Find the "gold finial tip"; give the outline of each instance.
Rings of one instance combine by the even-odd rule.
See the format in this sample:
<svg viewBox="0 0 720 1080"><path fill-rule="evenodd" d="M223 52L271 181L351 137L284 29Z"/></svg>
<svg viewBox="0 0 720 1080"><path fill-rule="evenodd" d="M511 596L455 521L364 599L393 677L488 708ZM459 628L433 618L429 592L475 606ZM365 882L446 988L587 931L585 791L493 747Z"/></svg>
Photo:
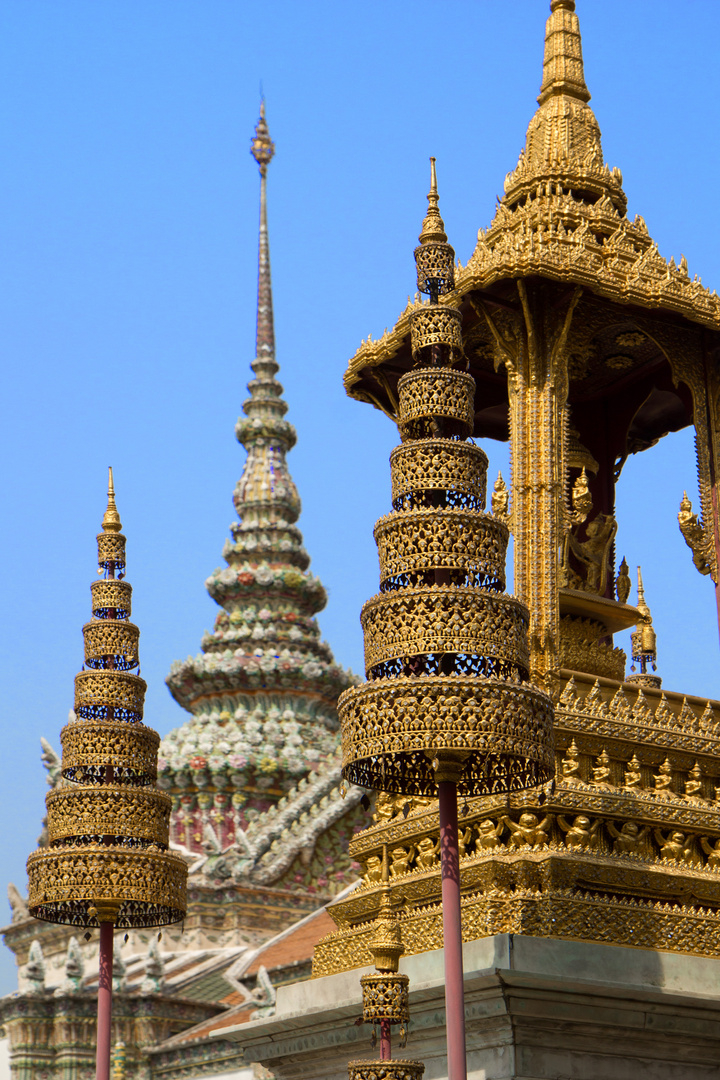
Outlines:
<svg viewBox="0 0 720 1080"><path fill-rule="evenodd" d="M551 13L559 9L563 9L574 12L576 8L575 0L551 0Z"/></svg>
<svg viewBox="0 0 720 1080"><path fill-rule="evenodd" d="M427 197L428 203L428 208L419 238L421 244L432 243L446 243L447 239L442 218L440 214L438 205L439 201L437 184L436 161L435 157L430 157L431 167L431 187Z"/></svg>
<svg viewBox="0 0 720 1080"><path fill-rule="evenodd" d="M262 176L264 177L269 163L274 155L275 151L274 144L270 138L265 113L265 100L263 96L260 107L260 117L255 128L254 136L251 142L250 152L258 165Z"/></svg>
<svg viewBox="0 0 720 1080"><path fill-rule="evenodd" d="M112 467L109 467L108 492L108 504L102 522L102 527L103 531L108 532L119 533L122 527L120 517L116 507L114 485Z"/></svg>

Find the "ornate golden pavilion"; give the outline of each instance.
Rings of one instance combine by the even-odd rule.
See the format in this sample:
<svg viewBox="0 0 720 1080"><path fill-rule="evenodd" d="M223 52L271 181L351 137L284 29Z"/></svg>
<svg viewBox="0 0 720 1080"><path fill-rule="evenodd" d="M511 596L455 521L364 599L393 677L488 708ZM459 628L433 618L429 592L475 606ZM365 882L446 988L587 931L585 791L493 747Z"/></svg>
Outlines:
<svg viewBox="0 0 720 1080"><path fill-rule="evenodd" d="M717 583L718 518L713 508L718 449L720 298L689 277L685 260L665 262L640 216L628 219L620 170L606 165L583 71L580 33L574 0L552 0L546 31L542 87L517 165L505 179L503 198L467 265L456 267L454 290L442 300L457 312L456 370L466 370L476 382L473 436L509 440L513 456L510 488L498 477L491 500L494 516L514 533L515 593L530 611L530 678L555 700L556 781L527 792L467 799L460 825L464 939L508 932L720 955L720 705L662 689L654 668L655 636L640 577L638 607L627 604L631 587L627 564L615 565L615 485L627 456L651 447L662 436L693 423L697 436L700 514L683 498L678 521L698 569ZM378 870L384 844L390 849L390 881L396 903L402 902L402 936L407 952L421 952L442 945L437 806L428 800L380 796L373 825L354 838L350 851L366 868L361 889L330 908L339 929L315 949L316 975L370 963L368 944L382 893ZM417 295L382 339L363 341L344 375L347 394L382 409L402 429L399 391L414 368L412 326L430 305ZM626 655L612 644L613 634L630 626L637 673L626 678ZM399 661L407 666L421 649L409 641ZM386 526L380 521L375 536L387 548ZM399 552L380 551L387 563ZM432 545L430 526L421 545Z"/></svg>

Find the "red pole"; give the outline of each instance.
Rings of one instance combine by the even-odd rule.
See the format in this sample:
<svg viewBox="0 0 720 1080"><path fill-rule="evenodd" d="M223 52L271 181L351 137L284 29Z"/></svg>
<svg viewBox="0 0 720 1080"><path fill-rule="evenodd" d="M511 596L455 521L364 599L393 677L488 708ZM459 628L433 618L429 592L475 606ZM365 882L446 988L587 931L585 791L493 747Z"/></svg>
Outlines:
<svg viewBox="0 0 720 1080"><path fill-rule="evenodd" d="M448 1063L448 1080L466 1080L466 1055L460 890L458 832L457 789L454 781L442 780L438 783L439 805L445 980L446 1020Z"/></svg>
<svg viewBox="0 0 720 1080"><path fill-rule="evenodd" d="M391 1047L391 1025L389 1020L384 1019L380 1021L380 1060L390 1060L392 1056Z"/></svg>
<svg viewBox="0 0 720 1080"><path fill-rule="evenodd" d="M100 926L99 969L97 1027L96 1080L109 1080L110 1076L112 999L112 978L114 922L102 921Z"/></svg>

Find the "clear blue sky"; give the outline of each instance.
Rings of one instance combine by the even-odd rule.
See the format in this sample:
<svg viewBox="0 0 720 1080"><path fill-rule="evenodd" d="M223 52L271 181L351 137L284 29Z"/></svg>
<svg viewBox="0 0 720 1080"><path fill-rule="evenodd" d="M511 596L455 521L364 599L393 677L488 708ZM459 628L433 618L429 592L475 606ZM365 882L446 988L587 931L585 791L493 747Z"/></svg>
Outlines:
<svg viewBox="0 0 720 1080"><path fill-rule="evenodd" d="M220 560L244 453L232 437L253 356L258 180L248 149L263 84L277 155L269 170L269 204L278 358L299 442L289 461L305 505L300 527L330 598L320 624L339 661L361 671L360 605L378 586L372 523L389 508L388 453L397 438L383 415L344 398L341 376L360 339L392 325L414 287L412 252L424 211L430 153L438 158L441 205L450 239L465 263L523 143L541 78L545 0L446 0L440 5L368 0L363 4L231 0L7 0L0 11L0 339L3 355L1 443L2 703L2 877L25 889L24 862L39 832L45 786L38 750L41 733L58 748L79 667L108 463L114 467L148 691L146 721L164 733L184 719L163 684L172 660L194 653L216 610L202 583ZM720 5L713 0L578 0L587 76L609 166L621 166L632 214L642 213L664 256L687 255L690 271L720 290L717 194ZM677 529L676 514L683 487L696 491L692 439L686 431L627 464L619 487L619 550L633 569L640 561L659 636L660 670L668 688L718 697L716 612L710 582L697 574ZM489 444L491 470L506 462L506 447ZM13 988L8 962L0 989Z"/></svg>

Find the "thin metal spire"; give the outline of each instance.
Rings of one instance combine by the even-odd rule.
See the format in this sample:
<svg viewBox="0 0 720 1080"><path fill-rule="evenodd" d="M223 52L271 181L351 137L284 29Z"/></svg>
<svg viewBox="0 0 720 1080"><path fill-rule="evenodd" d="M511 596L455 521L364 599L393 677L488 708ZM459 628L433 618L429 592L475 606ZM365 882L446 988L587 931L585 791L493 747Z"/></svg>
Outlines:
<svg viewBox="0 0 720 1080"><path fill-rule="evenodd" d="M251 153L259 167L261 179L260 206L258 294L257 314L256 355L258 359L274 359L275 349L271 278L267 216L266 182L267 168L275 153L275 147L269 136L269 132L265 116L265 101L261 100L260 115L251 144Z"/></svg>

